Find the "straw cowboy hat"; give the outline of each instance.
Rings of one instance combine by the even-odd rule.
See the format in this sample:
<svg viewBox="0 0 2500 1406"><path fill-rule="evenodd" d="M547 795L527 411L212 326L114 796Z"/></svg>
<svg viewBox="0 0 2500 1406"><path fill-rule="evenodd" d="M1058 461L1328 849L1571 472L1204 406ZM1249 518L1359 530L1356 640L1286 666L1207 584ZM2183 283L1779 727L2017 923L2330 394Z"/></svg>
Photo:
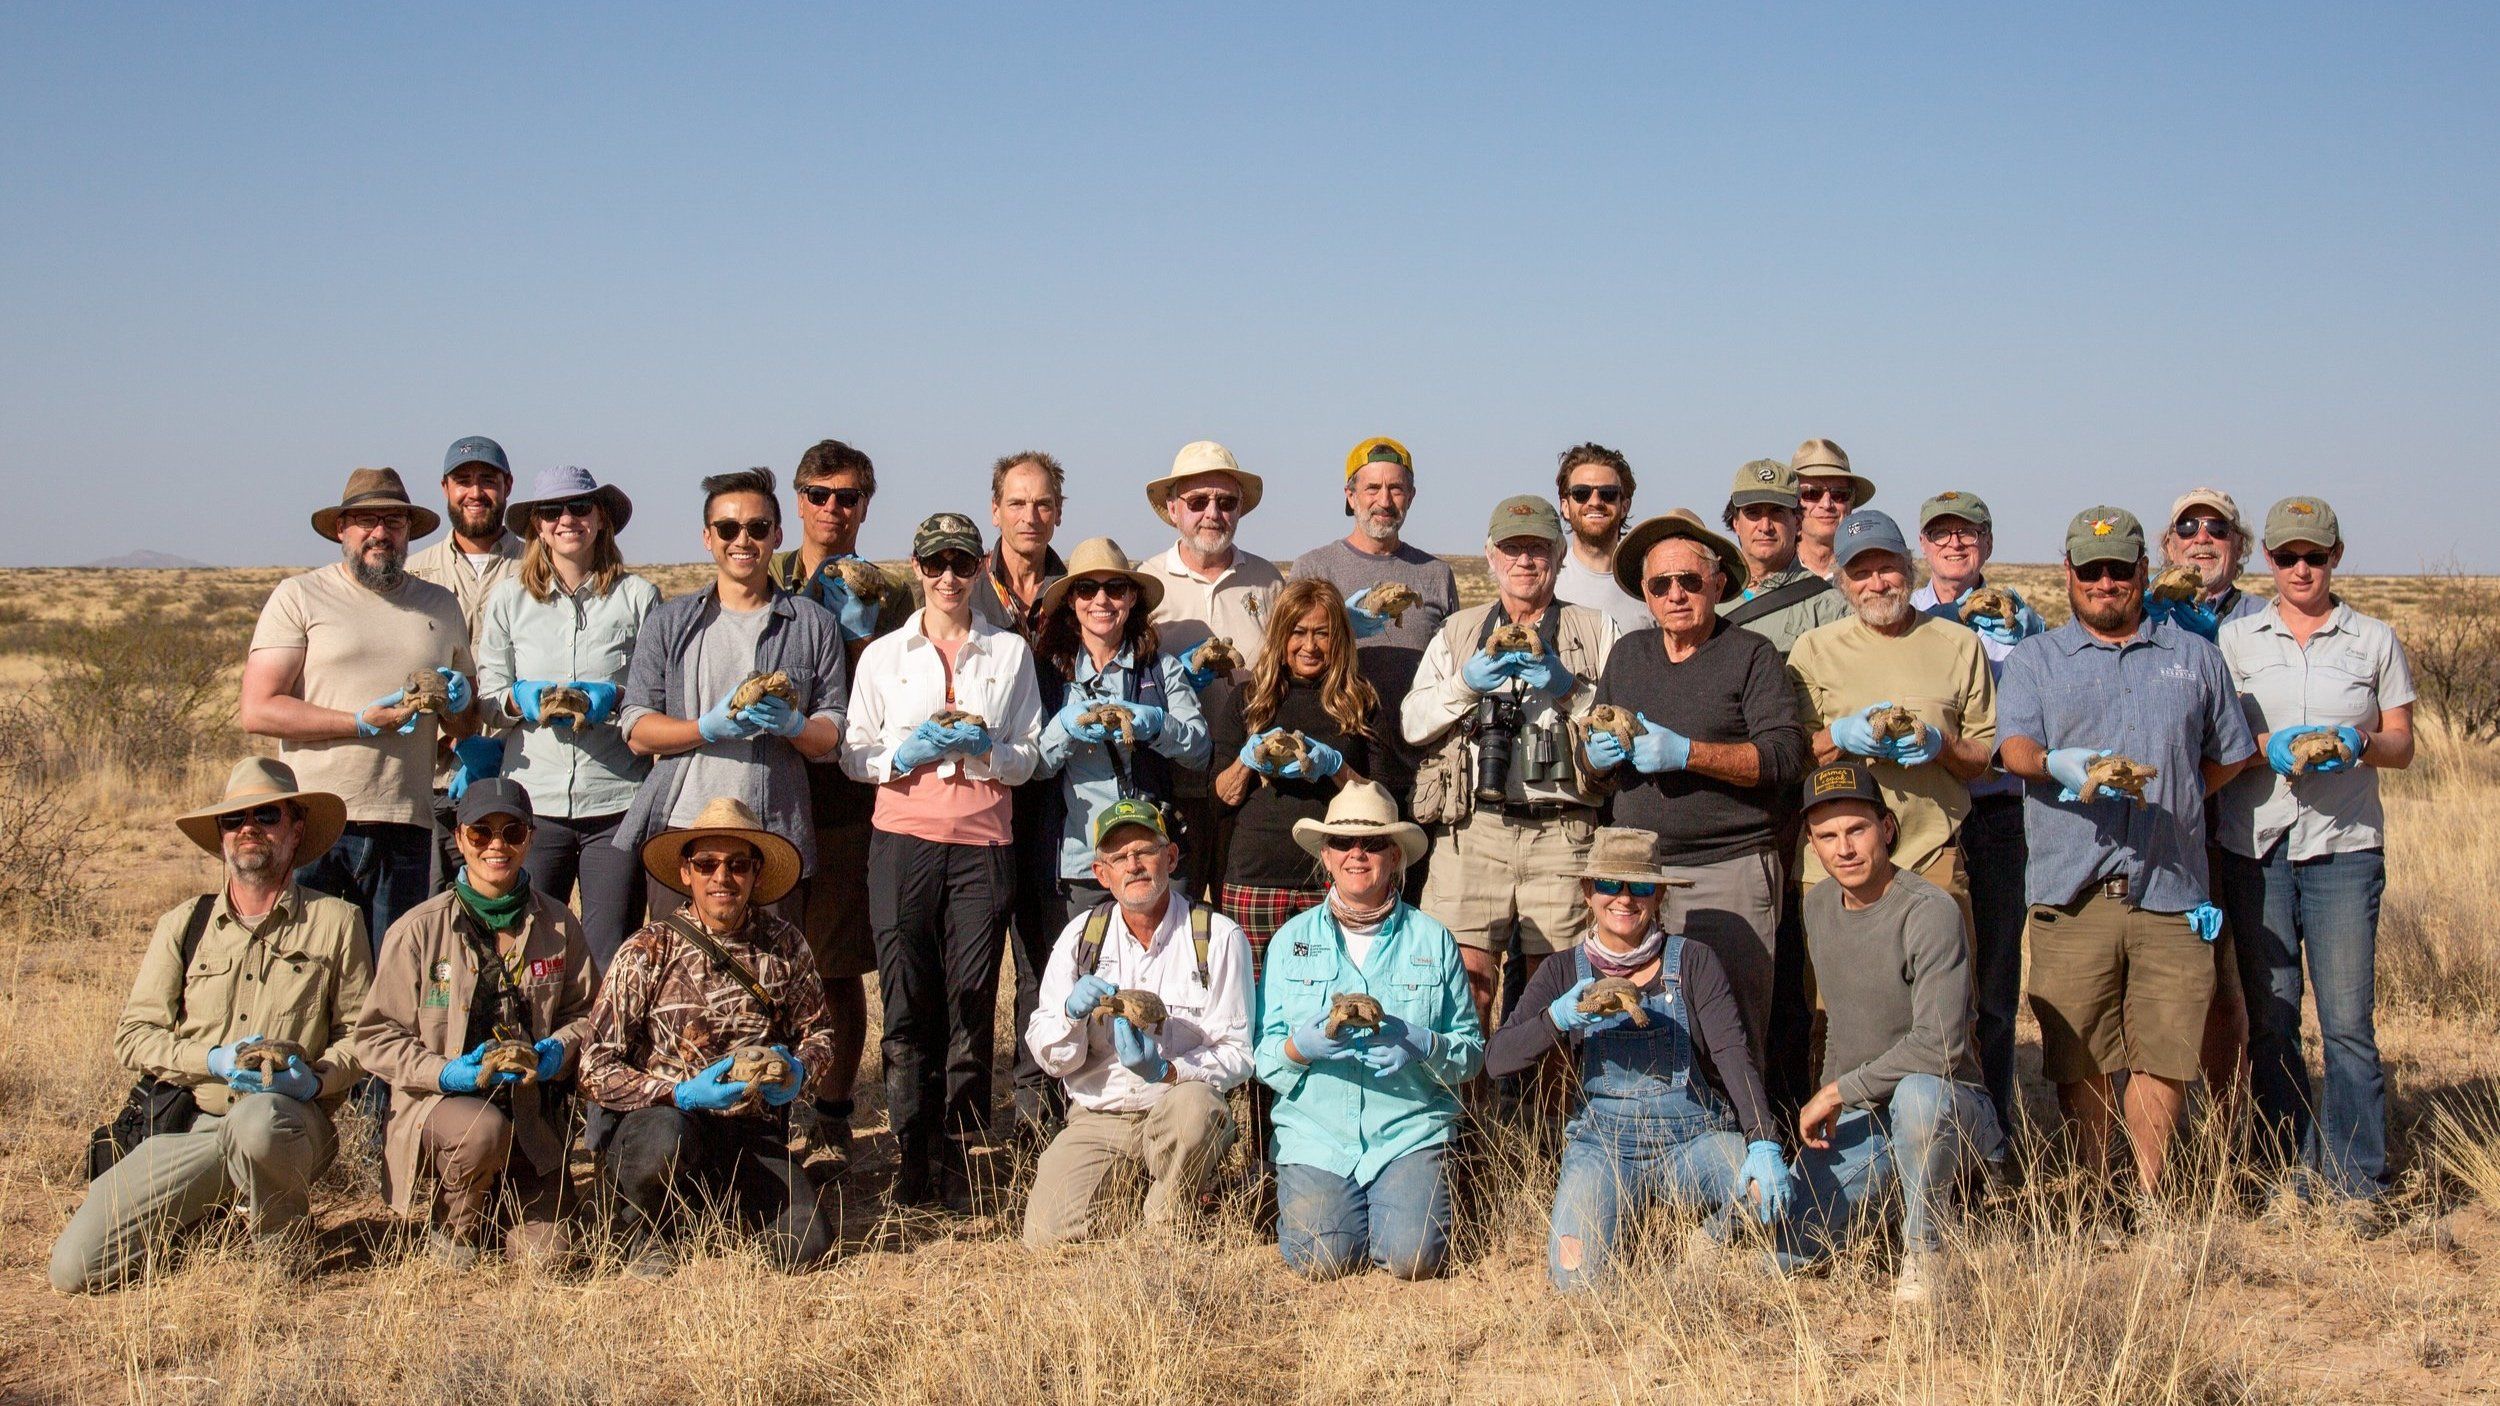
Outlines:
<svg viewBox="0 0 2500 1406"><path fill-rule="evenodd" d="M1388 791L1378 783L1369 780L1346 784L1331 802L1324 820L1296 820L1292 832L1295 842L1315 857L1323 854L1328 836L1384 835L1396 841L1403 866L1413 866L1424 854L1428 843L1422 828L1401 819L1395 802Z"/></svg>
<svg viewBox="0 0 2500 1406"><path fill-rule="evenodd" d="M338 505L316 510L311 516L311 525L320 536L338 542L338 518L350 510L402 510L410 514L409 538L421 538L434 532L442 523L438 513L409 501L400 477L393 468L358 467L350 474Z"/></svg>
<svg viewBox="0 0 2500 1406"><path fill-rule="evenodd" d="M600 504L611 535L620 533L632 515L632 504L627 495L613 485L599 485L587 469L569 465L542 469L535 475L526 497L507 505L506 528L526 541L535 533L535 508L542 503L559 503L588 498Z"/></svg>
<svg viewBox="0 0 2500 1406"><path fill-rule="evenodd" d="M1132 611L1150 612L1160 604L1165 590L1160 580L1137 569L1115 540L1107 537L1097 537L1080 542L1068 556L1066 573L1047 584L1039 600L1039 615L1046 618L1057 611L1073 584L1080 579L1126 578L1136 587L1137 599Z"/></svg>
<svg viewBox="0 0 2500 1406"><path fill-rule="evenodd" d="M1791 465L1798 478L1842 477L1849 480L1853 488L1850 504L1852 508L1864 507L1875 496L1876 488L1871 480L1853 470L1845 451L1832 440L1817 438L1803 441L1792 458Z"/></svg>
<svg viewBox="0 0 2500 1406"><path fill-rule="evenodd" d="M1689 888L1694 881L1671 876L1659 866L1656 856L1657 836L1653 832L1634 828L1600 827L1594 836L1587 859L1574 877L1657 884L1668 887Z"/></svg>
<svg viewBox="0 0 2500 1406"><path fill-rule="evenodd" d="M1690 509L1678 508L1642 521L1625 536L1616 553L1614 573L1619 586L1636 600L1646 600L1642 580L1647 554L1660 542L1672 539L1692 540L1716 555L1726 579L1725 592L1741 591L1750 576L1745 561L1732 542L1709 529Z"/></svg>
<svg viewBox="0 0 2500 1406"><path fill-rule="evenodd" d="M764 829L751 811L736 798L724 797L707 801L691 826L662 832L645 842L640 853L648 875L675 892L688 893L680 873L682 857L693 843L708 838L730 838L745 841L756 849L763 863L751 901L759 905L770 904L789 894L802 876L802 860L794 845Z"/></svg>
<svg viewBox="0 0 2500 1406"><path fill-rule="evenodd" d="M1147 484L1145 490L1150 506L1168 523L1172 521L1168 501L1176 485L1187 478L1206 473L1224 473L1235 479L1241 499L1240 516L1246 516L1258 506L1263 492L1262 479L1242 470L1232 452L1221 444L1211 441L1197 441L1184 446L1175 457L1170 473Z"/></svg>
<svg viewBox="0 0 2500 1406"><path fill-rule="evenodd" d="M332 793L302 790L291 767L279 760L251 756L238 763L228 778L223 796L216 803L178 815L174 822L178 829L206 852L223 857L218 817L267 804L293 801L304 811L302 834L297 844L296 857L306 863L330 851L342 833L347 820L343 799Z"/></svg>

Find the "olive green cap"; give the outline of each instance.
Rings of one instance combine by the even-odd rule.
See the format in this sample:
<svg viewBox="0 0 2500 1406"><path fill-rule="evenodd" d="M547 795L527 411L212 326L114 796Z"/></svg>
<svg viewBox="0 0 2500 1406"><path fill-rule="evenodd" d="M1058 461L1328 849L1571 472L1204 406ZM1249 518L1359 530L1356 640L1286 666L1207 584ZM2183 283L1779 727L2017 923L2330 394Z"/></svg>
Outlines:
<svg viewBox="0 0 2500 1406"><path fill-rule="evenodd" d="M1726 506L1730 511L1754 504L1767 503L1791 509L1798 508L1797 476L1787 463L1774 459L1756 459L1741 466L1734 476Z"/></svg>
<svg viewBox="0 0 2500 1406"><path fill-rule="evenodd" d="M1993 527L1989 507L1978 495L1960 490L1947 490L1929 498L1921 505L1918 515L1919 530L1923 532L1934 520L1943 517L1956 517L1982 528Z"/></svg>
<svg viewBox="0 0 2500 1406"><path fill-rule="evenodd" d="M1487 532L1487 542L1496 543L1516 537L1535 537L1559 544L1565 539L1555 503L1536 495L1517 495L1503 500L1495 506L1490 516Z"/></svg>
<svg viewBox="0 0 2500 1406"><path fill-rule="evenodd" d="M2139 520L2124 509L2100 504L2074 516L2066 533L2065 556L2069 564L2078 565L2098 561L2137 561L2145 556L2145 537Z"/></svg>
<svg viewBox="0 0 2500 1406"><path fill-rule="evenodd" d="M2262 539L2264 548L2271 551L2292 542L2309 542L2328 549L2340 544L2340 523L2334 511L2323 499L2304 495L2286 498L2274 504L2266 514Z"/></svg>

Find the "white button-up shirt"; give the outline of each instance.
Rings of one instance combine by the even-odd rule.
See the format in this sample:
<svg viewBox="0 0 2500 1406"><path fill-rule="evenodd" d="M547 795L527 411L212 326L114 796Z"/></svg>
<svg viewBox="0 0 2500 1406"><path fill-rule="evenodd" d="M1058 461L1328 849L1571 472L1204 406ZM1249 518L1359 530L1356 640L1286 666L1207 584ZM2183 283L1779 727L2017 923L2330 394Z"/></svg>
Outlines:
<svg viewBox="0 0 2500 1406"><path fill-rule="evenodd" d="M2391 627L2340 602L2305 647L2296 642L2273 605L2225 622L2217 640L2253 734L2264 734L2304 724L2375 729L2383 709L2412 704L2416 696L2403 648ZM2260 859L2288 836L2286 858L2295 861L2383 847L2384 820L2377 770L2360 764L2341 772L2305 774L2295 783L2260 763L2235 778L2216 796L2212 812L2220 845L2234 854Z"/></svg>
<svg viewBox="0 0 2500 1406"><path fill-rule="evenodd" d="M1038 685L1029 646L1017 633L998 629L975 614L967 636L957 650L951 677L944 657L924 632L925 610L906 626L872 641L860 654L854 672L840 754L842 769L855 780L881 785L895 778L892 753L923 722L951 707L981 717L993 742L989 751L975 758L949 753L937 766L938 775L992 780L1010 787L1031 778L1039 761L1038 736L1042 722Z"/></svg>
<svg viewBox="0 0 2500 1406"><path fill-rule="evenodd" d="M1185 565L1177 543L1141 564L1140 571L1161 580L1165 594L1150 617L1157 627L1162 651L1178 659L1212 636L1225 636L1241 654L1245 670L1256 665L1263 651L1269 608L1285 581L1273 562L1235 547L1232 564L1214 577L1201 576Z"/></svg>
<svg viewBox="0 0 2500 1406"><path fill-rule="evenodd" d="M1157 1042L1177 1081L1198 1080L1225 1091L1247 1078L1253 1068L1250 958L1246 938L1237 923L1217 912L1210 919L1207 985L1200 986L1189 926L1189 904L1174 891L1150 942L1141 945L1116 907L1109 915L1094 973L1117 988L1153 990L1164 1001L1169 1015ZM1063 1007L1078 978L1074 955L1091 912L1079 912L1059 934L1042 977L1037 1003L1023 1037L1042 1070L1062 1081L1075 1104L1096 1112L1140 1112L1159 1102L1168 1085L1146 1082L1117 1061L1109 1020L1070 1020Z"/></svg>

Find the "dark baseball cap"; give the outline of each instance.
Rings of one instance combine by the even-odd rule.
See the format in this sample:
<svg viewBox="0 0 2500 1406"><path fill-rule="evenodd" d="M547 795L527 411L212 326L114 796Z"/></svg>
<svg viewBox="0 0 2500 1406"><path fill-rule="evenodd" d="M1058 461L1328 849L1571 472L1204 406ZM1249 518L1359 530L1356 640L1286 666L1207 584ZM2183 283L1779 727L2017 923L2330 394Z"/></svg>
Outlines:
<svg viewBox="0 0 2500 1406"><path fill-rule="evenodd" d="M1853 800L1867 802L1881 809L1888 809L1888 805L1869 768L1862 760L1849 758L1812 770L1806 777L1802 787L1801 812L1809 813L1818 805L1839 801Z"/></svg>
<svg viewBox="0 0 2500 1406"><path fill-rule="evenodd" d="M507 814L534 825L534 811L527 790L518 782L506 777L494 777L473 782L465 790L456 807L456 822L465 825L479 822L492 815Z"/></svg>
<svg viewBox="0 0 2500 1406"><path fill-rule="evenodd" d="M453 472L470 464L481 464L495 469L509 477L512 473L505 451L495 440L481 436L468 436L453 443L445 453L443 465L443 476L447 477Z"/></svg>
<svg viewBox="0 0 2500 1406"><path fill-rule="evenodd" d="M1911 555L1901 530L1889 514L1881 511L1860 509L1849 514L1838 529L1834 551L1834 566L1844 567L1857 556L1869 551L1887 551L1907 559Z"/></svg>

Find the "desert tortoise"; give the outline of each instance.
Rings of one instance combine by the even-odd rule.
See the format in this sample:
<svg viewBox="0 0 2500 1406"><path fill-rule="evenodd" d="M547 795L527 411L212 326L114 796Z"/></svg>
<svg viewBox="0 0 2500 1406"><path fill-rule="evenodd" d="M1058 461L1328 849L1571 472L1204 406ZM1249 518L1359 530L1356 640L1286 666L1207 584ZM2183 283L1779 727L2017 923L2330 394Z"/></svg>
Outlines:
<svg viewBox="0 0 2500 1406"><path fill-rule="evenodd" d="M1619 977L1604 977L1594 981L1581 994L1576 1004L1578 1011L1588 1014L1626 1014L1636 1026L1647 1027L1651 1020L1643 1007L1640 990L1630 981Z"/></svg>
<svg viewBox="0 0 2500 1406"><path fill-rule="evenodd" d="M1124 1018L1139 1031L1159 1031L1168 1018L1168 1008L1156 992L1140 988L1124 988L1114 992L1094 1007L1090 1019L1106 1023L1114 1017Z"/></svg>
<svg viewBox="0 0 2500 1406"><path fill-rule="evenodd" d="M1376 584L1363 593L1363 609L1401 624L1404 613L1420 602L1420 597L1412 588L1401 582L1391 581Z"/></svg>
<svg viewBox="0 0 2500 1406"><path fill-rule="evenodd" d="M1333 995L1323 1029L1331 1039L1337 1038L1348 1030L1363 1031L1377 1030L1385 1018L1385 1012L1376 998L1366 993L1347 992Z"/></svg>
<svg viewBox="0 0 2500 1406"><path fill-rule="evenodd" d="M759 672L749 674L733 692L729 701L729 712L735 714L755 705L768 696L778 698L793 709L798 706L797 691L784 671Z"/></svg>
<svg viewBox="0 0 2500 1406"><path fill-rule="evenodd" d="M2144 786L2159 776L2159 770L2126 757L2115 754L2094 759L2086 768L2084 799L2093 799L2104 787L2132 798L2139 805L2145 804Z"/></svg>

